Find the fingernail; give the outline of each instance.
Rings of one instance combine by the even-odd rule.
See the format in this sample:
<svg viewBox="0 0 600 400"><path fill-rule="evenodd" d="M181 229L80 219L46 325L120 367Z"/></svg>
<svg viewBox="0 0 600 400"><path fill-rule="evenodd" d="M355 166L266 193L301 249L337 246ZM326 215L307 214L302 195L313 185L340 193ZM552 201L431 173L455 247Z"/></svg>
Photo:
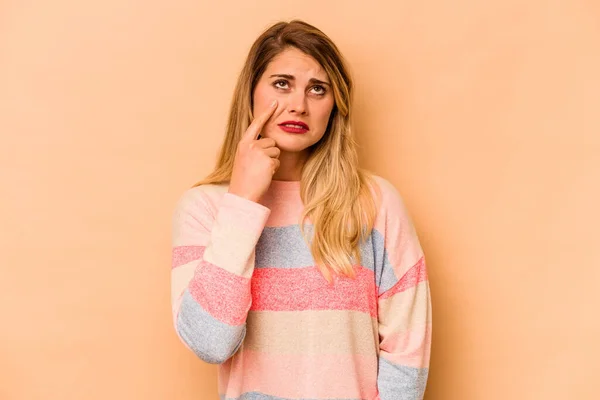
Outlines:
<svg viewBox="0 0 600 400"><path fill-rule="evenodd" d="M272 107L276 107L275 106L277 102L277 100L273 100L270 106Z"/></svg>

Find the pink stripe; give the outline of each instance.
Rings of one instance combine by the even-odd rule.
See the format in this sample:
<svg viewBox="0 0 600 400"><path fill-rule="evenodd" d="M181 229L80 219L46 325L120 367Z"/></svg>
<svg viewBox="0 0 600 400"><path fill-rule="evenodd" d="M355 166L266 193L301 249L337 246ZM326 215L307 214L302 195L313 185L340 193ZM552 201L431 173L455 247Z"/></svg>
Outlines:
<svg viewBox="0 0 600 400"><path fill-rule="evenodd" d="M392 296L397 293L404 291L417 285L419 282L427 280L427 272L424 257L421 257L417 262L395 285L380 296L380 299L388 298Z"/></svg>
<svg viewBox="0 0 600 400"><path fill-rule="evenodd" d="M396 364L409 366L416 368L423 368L428 366L430 362L430 354L432 335L432 325L429 323L423 326L406 331L392 334L387 337L381 343L381 348L384 358Z"/></svg>
<svg viewBox="0 0 600 400"><path fill-rule="evenodd" d="M186 264L191 261L198 260L202 258L206 246L178 246L173 248L172 253L172 269L182 265Z"/></svg>
<svg viewBox="0 0 600 400"><path fill-rule="evenodd" d="M250 279L233 274L219 267L207 262L202 261L189 285L189 291L192 296L200 305L206 311L217 319L230 325L236 326L241 325L246 321L248 311L250 307L251 296L250 291Z"/></svg>
<svg viewBox="0 0 600 400"><path fill-rule="evenodd" d="M272 227L279 227L298 224L299 222L299 218L304 208L301 198L294 192L287 192L278 192L276 197L273 197L275 193L267 192L262 200L264 205L269 208L271 212L265 226ZM307 225L313 223L309 217L306 222Z"/></svg>
<svg viewBox="0 0 600 400"><path fill-rule="evenodd" d="M374 282L374 274L371 270L355 265L356 279L349 278L344 276L336 277L331 287L315 266L303 268L265 268L255 269L252 281L252 311L268 311L337 310L348 310L361 311L377 318L377 305L376 288Z"/></svg>
<svg viewBox="0 0 600 400"><path fill-rule="evenodd" d="M341 398L358 398L368 400L377 399L377 357L375 352L371 355L345 354L334 354L294 353L294 348L285 354L276 354L251 351L243 348L240 352L220 366L219 393L226 394L226 398L238 398L244 392L254 391L284 398L303 398L318 399Z"/></svg>

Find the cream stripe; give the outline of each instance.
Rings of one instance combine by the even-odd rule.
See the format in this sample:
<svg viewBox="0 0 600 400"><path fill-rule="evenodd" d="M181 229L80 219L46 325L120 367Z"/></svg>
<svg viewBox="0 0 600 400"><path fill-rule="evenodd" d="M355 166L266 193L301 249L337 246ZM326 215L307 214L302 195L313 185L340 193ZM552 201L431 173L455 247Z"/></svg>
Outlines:
<svg viewBox="0 0 600 400"><path fill-rule="evenodd" d="M206 247L204 254L204 260L225 270L234 274L249 278L252 276L255 254L254 248L256 244L255 234L246 232L238 226L230 225L225 225L213 230L212 244ZM250 253L243 251L237 249L252 249Z"/></svg>
<svg viewBox="0 0 600 400"><path fill-rule="evenodd" d="M199 264L199 260L194 260L190 262L177 267L171 270L171 300L173 309L175 312L178 308L179 301L178 301L190 282L193 277L195 270L196 266Z"/></svg>
<svg viewBox="0 0 600 400"><path fill-rule="evenodd" d="M432 318L431 311L429 286L428 281L422 281L416 286L401 292L397 293L390 297L379 301L379 330L383 336L408 330L414 327L426 325L424 323L431 323Z"/></svg>
<svg viewBox="0 0 600 400"><path fill-rule="evenodd" d="M260 352L282 354L334 354L349 353L367 355L377 355L379 339L377 331L377 321L368 314L354 311L324 310L316 310L303 312L271 311L250 311L247 320L247 333L243 348Z"/></svg>

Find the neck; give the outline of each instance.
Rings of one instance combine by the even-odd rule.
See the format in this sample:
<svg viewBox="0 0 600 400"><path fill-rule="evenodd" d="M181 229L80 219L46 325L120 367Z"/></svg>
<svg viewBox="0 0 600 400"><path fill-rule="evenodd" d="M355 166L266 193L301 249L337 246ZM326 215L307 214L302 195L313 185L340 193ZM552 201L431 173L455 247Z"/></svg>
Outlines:
<svg viewBox="0 0 600 400"><path fill-rule="evenodd" d="M285 181L301 181L302 170L308 157L308 152L289 152L281 151L279 158L280 166L273 176L272 180Z"/></svg>

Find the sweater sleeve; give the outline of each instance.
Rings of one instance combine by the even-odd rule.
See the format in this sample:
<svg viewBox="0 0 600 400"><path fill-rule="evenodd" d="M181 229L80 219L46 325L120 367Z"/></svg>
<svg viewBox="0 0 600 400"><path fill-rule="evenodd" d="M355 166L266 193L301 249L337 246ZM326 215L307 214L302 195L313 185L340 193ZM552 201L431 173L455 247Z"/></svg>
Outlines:
<svg viewBox="0 0 600 400"><path fill-rule="evenodd" d="M424 396L428 375L432 327L432 316L430 291L425 260L418 238L402 199L394 187L387 185L384 204L383 231L384 248L382 272L382 279L378 295L378 316L380 349L378 361L378 375L377 382L380 400L421 400Z"/></svg>
<svg viewBox="0 0 600 400"><path fill-rule="evenodd" d="M174 325L178 335L185 345L204 361L213 364L223 363L238 350L246 334L246 318L252 302L251 289L251 279L254 268L255 248L271 210L259 204L230 193L225 193L217 206L212 206L201 189L193 188L185 192L176 205L172 220L172 250L171 295Z"/></svg>

